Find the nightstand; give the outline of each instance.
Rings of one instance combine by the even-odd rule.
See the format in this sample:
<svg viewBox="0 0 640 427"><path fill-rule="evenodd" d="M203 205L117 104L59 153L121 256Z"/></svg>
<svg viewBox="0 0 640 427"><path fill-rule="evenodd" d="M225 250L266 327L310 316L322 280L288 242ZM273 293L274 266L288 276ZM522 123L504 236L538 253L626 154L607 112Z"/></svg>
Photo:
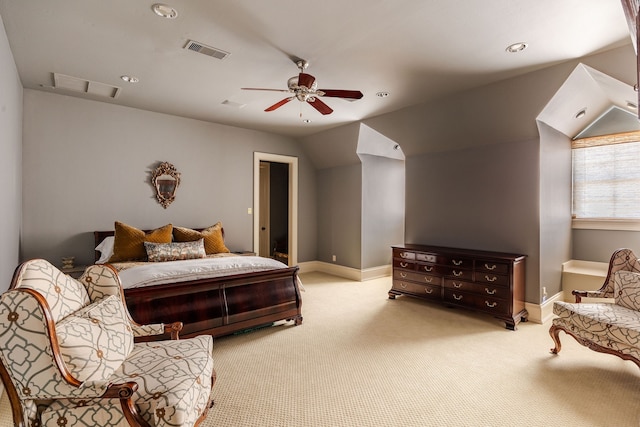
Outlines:
<svg viewBox="0 0 640 427"><path fill-rule="evenodd" d="M66 274L76 279L80 277L88 266L84 265L78 265L80 266L76 266L69 268L61 268L61 271Z"/></svg>

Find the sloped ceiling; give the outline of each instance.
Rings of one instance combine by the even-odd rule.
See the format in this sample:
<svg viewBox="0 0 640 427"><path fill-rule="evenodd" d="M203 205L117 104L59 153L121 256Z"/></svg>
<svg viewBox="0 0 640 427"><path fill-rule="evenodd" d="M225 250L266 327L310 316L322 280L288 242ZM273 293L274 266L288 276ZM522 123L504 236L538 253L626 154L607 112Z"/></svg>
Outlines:
<svg viewBox="0 0 640 427"><path fill-rule="evenodd" d="M629 110L629 104L637 105L637 94L632 87L584 64L579 64L537 117L537 120L565 134L568 138L573 138L598 119L602 119L601 124L594 127L592 132L597 132L597 130L628 127L635 121L637 126L638 119L631 115L622 115L616 112L609 115L604 113L615 111L611 109L616 106L618 110ZM614 120L622 120L615 124ZM585 115L580 114L583 110Z"/></svg>
<svg viewBox="0 0 640 427"><path fill-rule="evenodd" d="M359 0L286 0L270 1L248 0L171 0L166 2L178 10L177 19L163 19L152 12L152 0L0 0L1 15L23 87L54 92L53 73L119 88L118 96L105 102L169 114L298 137L377 116L595 53L631 43L620 0L539 0L524 2L515 0L405 0L383 1ZM310 62L307 72L317 77L320 88L362 90L364 98L353 103L329 97L326 101L335 111L324 117L308 105L293 101L269 114L263 110L284 97L282 93L263 91L242 91L242 87L286 89L287 79L297 74L294 58L303 58ZM221 61L185 48L191 40L231 53ZM528 42L529 48L518 54L506 53L505 48L515 42ZM132 85L119 78L124 75L136 76L140 81ZM63 92L72 96L88 97L81 92ZM386 98L375 96L380 90L391 94Z"/></svg>

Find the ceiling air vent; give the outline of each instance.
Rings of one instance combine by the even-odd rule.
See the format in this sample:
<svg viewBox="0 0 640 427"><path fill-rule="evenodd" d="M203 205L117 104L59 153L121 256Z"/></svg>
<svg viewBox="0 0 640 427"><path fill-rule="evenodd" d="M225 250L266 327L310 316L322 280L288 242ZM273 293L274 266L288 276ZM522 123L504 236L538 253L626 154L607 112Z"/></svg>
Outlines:
<svg viewBox="0 0 640 427"><path fill-rule="evenodd" d="M76 92L98 98L109 98L114 99L120 94L121 89L118 87L102 83L57 73L53 73L54 88L65 91Z"/></svg>
<svg viewBox="0 0 640 427"><path fill-rule="evenodd" d="M184 49L186 49L206 55L222 60L223 59L230 55L230 53L210 46L207 46L201 43L191 40L190 39Z"/></svg>

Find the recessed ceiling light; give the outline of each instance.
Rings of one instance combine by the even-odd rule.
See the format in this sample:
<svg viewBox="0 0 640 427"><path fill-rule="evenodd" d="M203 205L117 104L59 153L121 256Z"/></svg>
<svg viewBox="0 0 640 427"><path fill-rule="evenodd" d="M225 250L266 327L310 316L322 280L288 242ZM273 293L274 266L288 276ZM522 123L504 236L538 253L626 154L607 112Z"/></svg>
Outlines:
<svg viewBox="0 0 640 427"><path fill-rule="evenodd" d="M305 123L310 123L313 121L309 119L303 119L302 121Z"/></svg>
<svg viewBox="0 0 640 427"><path fill-rule="evenodd" d="M121 79L124 81L130 83L135 83L139 82L139 78L133 76L123 75L122 74Z"/></svg>
<svg viewBox="0 0 640 427"><path fill-rule="evenodd" d="M152 9L158 16L169 19L174 19L179 15L176 9L172 7L165 4L156 3L152 5Z"/></svg>
<svg viewBox="0 0 640 427"><path fill-rule="evenodd" d="M515 53L520 52L524 50L528 47L528 44L524 42L520 42L509 45L505 50L510 53Z"/></svg>
<svg viewBox="0 0 640 427"><path fill-rule="evenodd" d="M377 92L376 95L377 96L381 98L389 97L390 93L385 91L379 91L381 92Z"/></svg>
<svg viewBox="0 0 640 427"><path fill-rule="evenodd" d="M585 116L586 114L586 108L584 108L582 109L576 113L575 118L578 119L579 119Z"/></svg>

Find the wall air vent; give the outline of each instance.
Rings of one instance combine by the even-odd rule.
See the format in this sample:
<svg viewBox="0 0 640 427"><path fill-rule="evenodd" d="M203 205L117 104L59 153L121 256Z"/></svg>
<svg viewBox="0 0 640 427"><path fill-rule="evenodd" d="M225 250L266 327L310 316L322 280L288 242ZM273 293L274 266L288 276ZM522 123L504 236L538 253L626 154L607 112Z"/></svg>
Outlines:
<svg viewBox="0 0 640 427"><path fill-rule="evenodd" d="M186 49L206 55L213 57L220 60L224 59L230 55L230 53L210 46L207 46L201 43L191 40L189 40L184 49Z"/></svg>
<svg viewBox="0 0 640 427"><path fill-rule="evenodd" d="M88 95L92 97L115 99L119 94L122 88L102 83L91 81L84 79L57 73L53 73L54 87L55 89L65 91L77 92Z"/></svg>

